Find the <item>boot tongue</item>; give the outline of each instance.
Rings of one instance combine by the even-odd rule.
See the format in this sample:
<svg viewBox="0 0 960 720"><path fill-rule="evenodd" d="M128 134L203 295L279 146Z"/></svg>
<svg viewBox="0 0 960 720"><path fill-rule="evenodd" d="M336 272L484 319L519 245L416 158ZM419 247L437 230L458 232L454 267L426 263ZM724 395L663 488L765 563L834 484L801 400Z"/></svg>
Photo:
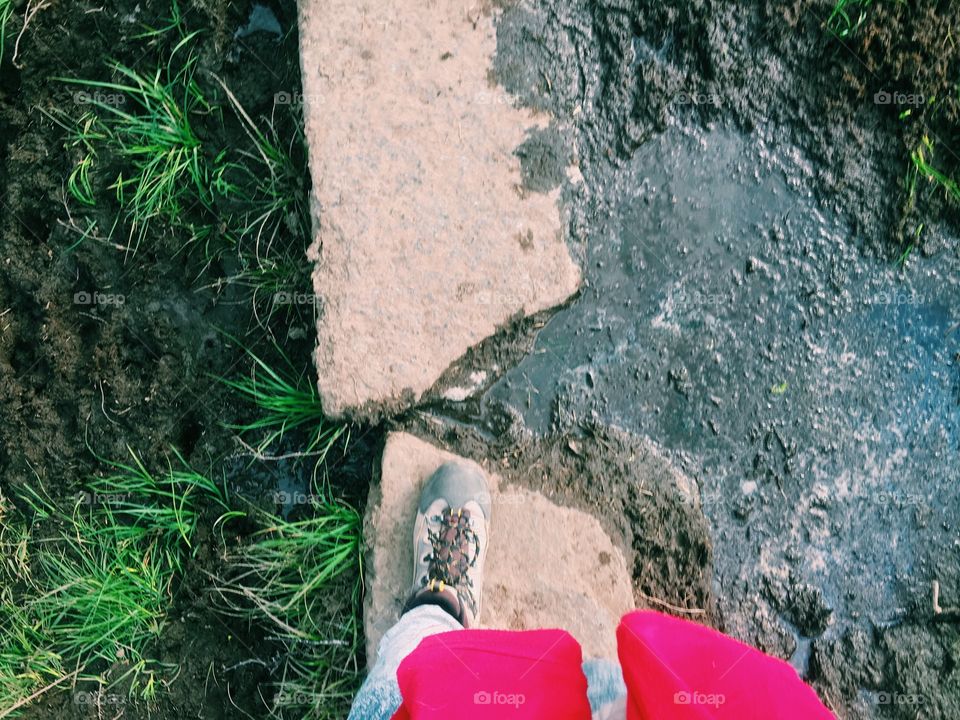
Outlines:
<svg viewBox="0 0 960 720"><path fill-rule="evenodd" d="M480 553L479 539L473 527L471 511L467 509L456 509L447 507L438 516L434 516L432 529L428 529L428 538L431 548L425 575L421 582L425 584L414 591L404 608L404 612L420 605L433 604L441 607L466 627L477 611L469 573Z"/></svg>
<svg viewBox="0 0 960 720"><path fill-rule="evenodd" d="M456 511L448 510L443 515L430 568L430 578L449 584L455 585L459 584L472 563L469 556L471 545L475 543L471 528L469 511Z"/></svg>

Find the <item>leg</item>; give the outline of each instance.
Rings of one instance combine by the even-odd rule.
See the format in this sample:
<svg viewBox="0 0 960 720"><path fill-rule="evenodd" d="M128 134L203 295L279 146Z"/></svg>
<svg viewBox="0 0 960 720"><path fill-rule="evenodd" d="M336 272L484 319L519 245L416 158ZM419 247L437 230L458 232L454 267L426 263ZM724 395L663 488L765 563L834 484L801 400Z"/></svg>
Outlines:
<svg viewBox="0 0 960 720"><path fill-rule="evenodd" d="M453 616L437 605L422 605L404 613L396 624L384 635L379 644L377 659L354 701L348 720L389 720L401 704L401 697L397 683L397 669L401 661L414 650L423 638L440 633L464 628Z"/></svg>
<svg viewBox="0 0 960 720"><path fill-rule="evenodd" d="M401 705L401 697L397 682L397 669L404 658L412 652L425 637L474 625L480 613L483 562L486 553L487 527L491 512L489 491L484 477L471 467L446 462L429 478L421 494L414 531L414 577L412 589L399 620L380 640L376 662L354 701L348 720L388 720Z"/></svg>
<svg viewBox="0 0 960 720"><path fill-rule="evenodd" d="M605 659L590 659L583 662L583 671L588 681L588 697L594 720L623 720L626 715L626 698L627 692L622 673L619 663Z"/></svg>

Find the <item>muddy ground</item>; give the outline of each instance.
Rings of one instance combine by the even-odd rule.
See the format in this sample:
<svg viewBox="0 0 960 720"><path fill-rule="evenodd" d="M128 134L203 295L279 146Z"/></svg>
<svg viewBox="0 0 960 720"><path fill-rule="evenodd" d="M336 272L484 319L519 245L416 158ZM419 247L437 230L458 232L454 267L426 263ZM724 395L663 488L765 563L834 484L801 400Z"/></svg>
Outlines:
<svg viewBox="0 0 960 720"><path fill-rule="evenodd" d="M78 157L64 148L67 131L53 120L82 115L89 97L53 77L111 80L105 61L116 60L149 75L163 56L160 43L133 37L149 27L162 27L170 16L170 0L109 2L52 2L35 15L21 40L15 67L9 40L0 75L0 490L11 499L26 485L39 486L68 505L85 479L105 468L97 459L123 460L132 447L150 469L163 469L175 448L195 467L274 511L272 493L292 475L305 481L309 469L292 465L254 464L223 423L249 420L253 413L215 379L249 372L249 360L224 331L269 360L273 339L309 373L314 304L285 306L267 322L256 315L246 288L217 283L237 270L229 255L208 269L202 253L181 250L182 235L156 232L132 255L76 231L91 220L108 229L119 212L107 193L95 209L79 208L65 190L65 181ZM97 708L91 687L50 694L27 713L25 717L60 718L109 716L165 718L263 716L271 697L270 671L278 668L275 650L248 628L229 625L211 609L209 573L221 569L214 538L210 537L187 575L160 641L146 655L168 664L177 680L159 693L156 704L137 703L120 690L109 691ZM286 98L299 97L300 75L295 2L267 3L277 24L247 34L253 2L180 1L186 28L200 31L200 79L212 99L227 110L202 120L198 130L212 147L246 148L248 138L207 73L218 73L261 127L270 119L302 170L299 191L306 198L305 152L300 137L300 108ZM368 449L359 465L349 458L334 462L345 496L359 497L369 475ZM291 234L283 240L302 259L308 238ZM304 271L298 291L309 295L309 281ZM21 28L19 6L11 30L14 38ZM355 447L364 448L363 432L355 432ZM198 208L187 208L186 219L195 219Z"/></svg>
<svg viewBox="0 0 960 720"><path fill-rule="evenodd" d="M546 0L509 6L499 20L496 78L526 105L551 112L555 126L529 140L521 154L530 188L557 186L556 166L574 158L585 181L564 186L572 239L586 272L582 295L539 328L529 355L486 389L481 403L438 405L436 415L483 428L491 438L511 427L514 437L567 435L609 424L652 439L698 484L713 546L713 579L718 627L792 662L842 718L950 718L960 716L960 636L956 625L934 618L930 584L937 580L954 605L960 600L960 496L955 474L960 460L960 266L956 205L923 179L912 199L903 187L910 153L922 135L935 136L939 162L952 166L951 103L919 106L910 97L951 96L958 58L944 39L957 24L957 10L944 2L887 8L844 43L825 32L829 3L615 2L568 3Z"/></svg>

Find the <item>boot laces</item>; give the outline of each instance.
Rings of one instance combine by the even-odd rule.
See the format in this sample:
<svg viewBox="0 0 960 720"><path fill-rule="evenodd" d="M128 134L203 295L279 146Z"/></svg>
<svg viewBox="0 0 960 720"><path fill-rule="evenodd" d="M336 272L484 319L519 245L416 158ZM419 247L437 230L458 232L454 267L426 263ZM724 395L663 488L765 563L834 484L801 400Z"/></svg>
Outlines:
<svg viewBox="0 0 960 720"><path fill-rule="evenodd" d="M442 591L446 585L457 591L462 599L467 599L474 606L473 585L469 572L476 564L480 554L480 540L473 527L469 511L447 508L439 515L432 518L437 525L436 530L428 529L427 534L431 547L431 552L424 559L428 566L428 573L423 582L424 586L433 591Z"/></svg>

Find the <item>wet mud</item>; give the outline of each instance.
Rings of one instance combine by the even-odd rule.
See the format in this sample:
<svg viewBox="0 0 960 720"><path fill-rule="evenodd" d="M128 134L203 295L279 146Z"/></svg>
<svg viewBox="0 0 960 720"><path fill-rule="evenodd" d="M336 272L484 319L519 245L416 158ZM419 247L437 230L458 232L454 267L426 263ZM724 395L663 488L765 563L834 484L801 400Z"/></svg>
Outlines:
<svg viewBox="0 0 960 720"><path fill-rule="evenodd" d="M741 7L728 3L544 2L512 4L499 19L497 79L524 104L549 111L567 150L533 155L546 184L556 172L544 159L574 157L584 181L563 183L571 241L584 267L585 285L579 297L543 325L528 355L487 389L481 402L446 409L494 435L517 425L541 438L576 435L585 427L610 426L651 438L697 485L710 530L717 626L794 664L842 718L950 718L960 714L959 628L934 614L930 584L937 580L951 599L960 596L960 492L955 478L960 459L960 265L954 209L928 191L922 208L906 209L903 181L910 136L875 97L887 75L851 82L862 59L840 57L823 28L827 5ZM920 212L928 214L918 249L902 264L903 230ZM903 78L888 68L892 91L904 91Z"/></svg>

